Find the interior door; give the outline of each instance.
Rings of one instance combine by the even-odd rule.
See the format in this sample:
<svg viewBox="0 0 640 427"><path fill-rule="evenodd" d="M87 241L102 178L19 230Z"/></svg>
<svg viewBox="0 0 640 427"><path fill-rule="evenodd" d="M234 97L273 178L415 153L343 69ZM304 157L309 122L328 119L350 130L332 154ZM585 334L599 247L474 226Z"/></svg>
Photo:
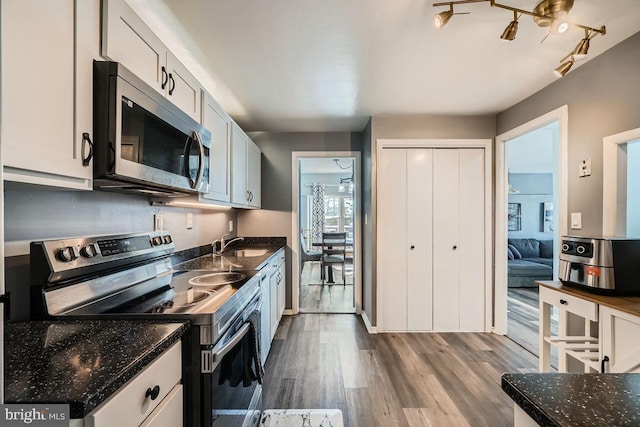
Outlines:
<svg viewBox="0 0 640 427"><path fill-rule="evenodd" d="M407 211L407 246L405 250L407 257L407 331L429 331L433 329L433 275L433 229L432 225L433 219L433 149L412 149L403 151L407 153L406 164L407 197L406 201Z"/></svg>

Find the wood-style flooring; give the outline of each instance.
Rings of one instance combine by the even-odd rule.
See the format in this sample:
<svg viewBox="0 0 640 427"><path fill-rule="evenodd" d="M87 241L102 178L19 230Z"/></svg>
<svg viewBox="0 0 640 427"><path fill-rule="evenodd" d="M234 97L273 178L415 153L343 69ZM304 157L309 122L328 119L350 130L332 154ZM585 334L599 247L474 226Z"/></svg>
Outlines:
<svg viewBox="0 0 640 427"><path fill-rule="evenodd" d="M507 309L508 315L507 336L532 353L537 356L539 353L538 347L539 319L538 287L533 288L508 288Z"/></svg>
<svg viewBox="0 0 640 427"><path fill-rule="evenodd" d="M513 425L513 401L500 389L501 374L505 372L536 372L537 358L504 336L478 333L397 333L369 335L360 317L346 314L303 314L295 316L284 316L278 329L267 361L263 392L264 409L281 409L336 408L342 410L346 427L428 427L485 426L496 427Z"/></svg>
<svg viewBox="0 0 640 427"><path fill-rule="evenodd" d="M341 267L334 268L335 284L322 284L320 277L321 266L319 262L306 261L303 267L300 284L300 311L304 313L355 313L353 277L353 273L348 268L345 277L347 283L343 286Z"/></svg>

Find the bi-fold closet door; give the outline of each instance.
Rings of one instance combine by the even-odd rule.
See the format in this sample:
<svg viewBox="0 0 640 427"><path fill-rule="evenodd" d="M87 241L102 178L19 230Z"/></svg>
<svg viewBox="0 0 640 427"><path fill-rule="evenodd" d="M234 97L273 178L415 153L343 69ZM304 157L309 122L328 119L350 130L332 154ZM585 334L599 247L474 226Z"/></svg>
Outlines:
<svg viewBox="0 0 640 427"><path fill-rule="evenodd" d="M386 331L484 331L485 307L485 208L484 149L473 148L384 148L379 158L378 203L378 263L381 275L378 287L382 300L382 328Z"/></svg>

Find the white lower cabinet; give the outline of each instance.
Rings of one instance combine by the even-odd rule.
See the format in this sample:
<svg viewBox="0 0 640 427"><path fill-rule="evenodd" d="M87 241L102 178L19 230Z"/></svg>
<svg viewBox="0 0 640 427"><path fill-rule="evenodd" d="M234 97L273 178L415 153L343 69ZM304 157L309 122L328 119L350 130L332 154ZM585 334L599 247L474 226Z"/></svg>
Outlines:
<svg viewBox="0 0 640 427"><path fill-rule="evenodd" d="M271 331L270 286L269 275L265 275L261 277L260 288L262 298L261 317L261 360L263 365L266 362L271 345Z"/></svg>
<svg viewBox="0 0 640 427"><path fill-rule="evenodd" d="M628 314L621 311L606 307L601 307L600 314L601 351L604 371L614 373L640 373L640 342L638 338L640 335L640 317Z"/></svg>
<svg viewBox="0 0 640 427"><path fill-rule="evenodd" d="M278 267L278 320L280 320L284 312L286 303L286 273L285 254L283 250L278 259L279 266Z"/></svg>
<svg viewBox="0 0 640 427"><path fill-rule="evenodd" d="M270 317L271 339L273 340L279 323L280 317L278 311L278 270L276 266L272 272L269 279L270 285Z"/></svg>
<svg viewBox="0 0 640 427"><path fill-rule="evenodd" d="M92 412L84 420L84 427L93 427L130 426L178 427L183 425L183 395L181 382L181 343L177 342L157 359Z"/></svg>

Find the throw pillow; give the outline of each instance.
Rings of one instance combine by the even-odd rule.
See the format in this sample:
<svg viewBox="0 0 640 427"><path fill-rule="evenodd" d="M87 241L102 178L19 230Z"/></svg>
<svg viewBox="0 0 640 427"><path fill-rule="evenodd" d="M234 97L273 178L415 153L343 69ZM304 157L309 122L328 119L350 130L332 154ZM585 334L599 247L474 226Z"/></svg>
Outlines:
<svg viewBox="0 0 640 427"><path fill-rule="evenodd" d="M507 249L507 254L508 260L514 260L514 255L512 251L508 248Z"/></svg>
<svg viewBox="0 0 640 427"><path fill-rule="evenodd" d="M512 252L514 256L515 259L521 259L522 257L521 253L516 249L513 245L509 244L508 247Z"/></svg>

